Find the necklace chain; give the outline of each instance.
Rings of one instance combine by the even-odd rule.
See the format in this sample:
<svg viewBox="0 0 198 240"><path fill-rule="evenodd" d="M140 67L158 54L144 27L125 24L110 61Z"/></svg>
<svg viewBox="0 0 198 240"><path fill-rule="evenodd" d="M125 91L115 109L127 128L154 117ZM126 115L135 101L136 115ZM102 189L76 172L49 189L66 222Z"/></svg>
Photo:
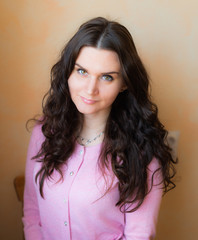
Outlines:
<svg viewBox="0 0 198 240"><path fill-rule="evenodd" d="M94 141L95 141L99 138L104 134L104 132L100 132L99 134L92 139L87 139L81 136L77 136L77 138L79 138L82 144L82 145L86 146L93 142ZM86 143L83 143L84 142Z"/></svg>

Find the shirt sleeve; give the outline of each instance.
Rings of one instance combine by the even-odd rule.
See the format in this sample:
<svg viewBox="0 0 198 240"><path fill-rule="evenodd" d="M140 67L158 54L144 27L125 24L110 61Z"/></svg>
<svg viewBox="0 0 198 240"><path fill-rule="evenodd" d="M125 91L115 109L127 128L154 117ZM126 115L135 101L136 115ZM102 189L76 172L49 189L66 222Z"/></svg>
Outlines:
<svg viewBox="0 0 198 240"><path fill-rule="evenodd" d="M35 126L32 132L28 149L26 165L25 176L24 202L24 205L23 210L24 214L22 220L24 225L24 229L25 239L28 240L41 240L43 239L41 230L41 226L39 210L36 192L35 187L35 178L33 173L36 160L32 159L38 152L40 150L39 147L42 135L40 126Z"/></svg>
<svg viewBox="0 0 198 240"><path fill-rule="evenodd" d="M161 177L161 173L162 172L158 171L154 174L154 184L151 191L148 194L145 198L141 206L134 212L125 214L125 221L124 240L153 240L155 236L156 232L156 227L158 215L159 210L163 191L162 188L162 183L160 184L162 178ZM160 167L158 161L154 158L150 164L149 164L147 172L148 174L148 187L152 186L151 185L151 181L153 172Z"/></svg>

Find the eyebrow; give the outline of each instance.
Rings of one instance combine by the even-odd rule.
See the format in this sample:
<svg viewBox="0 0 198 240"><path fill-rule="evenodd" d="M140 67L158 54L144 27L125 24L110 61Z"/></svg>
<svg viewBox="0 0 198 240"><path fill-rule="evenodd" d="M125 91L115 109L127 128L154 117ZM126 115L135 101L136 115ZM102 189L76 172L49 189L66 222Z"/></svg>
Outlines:
<svg viewBox="0 0 198 240"><path fill-rule="evenodd" d="M101 73L102 75L109 74L118 74L119 75L121 73L114 71L109 72ZM75 64L75 65L87 71L88 72L86 69L87 68L82 67L80 64L76 63Z"/></svg>

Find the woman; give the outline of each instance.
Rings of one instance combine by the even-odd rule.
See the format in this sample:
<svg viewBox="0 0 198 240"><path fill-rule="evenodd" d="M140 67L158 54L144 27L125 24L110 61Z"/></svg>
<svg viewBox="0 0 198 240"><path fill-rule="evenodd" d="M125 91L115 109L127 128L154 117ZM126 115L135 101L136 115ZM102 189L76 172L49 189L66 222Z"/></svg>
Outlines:
<svg viewBox="0 0 198 240"><path fill-rule="evenodd" d="M26 169L26 180L24 198L24 215L23 220L26 239L67 240L114 240L118 239L137 240L146 240L154 238L157 219L162 194L175 186L171 180L175 173L173 166L174 162L165 141L167 133L158 119L157 108L150 100L148 75L139 57L131 36L127 29L118 23L98 17L83 24L67 44L62 52L60 59L53 67L51 73L51 87L45 98L42 118L36 121L30 142L28 153Z"/></svg>

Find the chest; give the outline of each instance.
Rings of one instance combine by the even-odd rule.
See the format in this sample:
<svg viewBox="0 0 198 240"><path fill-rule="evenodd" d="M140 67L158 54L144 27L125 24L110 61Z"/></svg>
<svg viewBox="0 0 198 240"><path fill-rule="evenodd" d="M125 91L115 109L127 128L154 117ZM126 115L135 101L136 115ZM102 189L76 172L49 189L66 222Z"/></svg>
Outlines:
<svg viewBox="0 0 198 240"><path fill-rule="evenodd" d="M91 209L93 208L102 210L101 207L105 210L110 206L114 206L119 199L118 182L111 171L107 171L104 177L102 173L98 163L99 151L87 151L87 149L81 146L75 152L70 158L67 163L62 168L63 179L62 180L60 174L56 171L52 174L51 178L45 181L44 188L44 200L40 195L39 191L39 187L36 183L35 186L38 200L41 206L41 209L49 209L53 210L56 215L58 206L62 210L66 204L72 205L75 209L80 208ZM34 175L39 171L40 166L36 164L34 171ZM56 205L56 208L53 206Z"/></svg>

